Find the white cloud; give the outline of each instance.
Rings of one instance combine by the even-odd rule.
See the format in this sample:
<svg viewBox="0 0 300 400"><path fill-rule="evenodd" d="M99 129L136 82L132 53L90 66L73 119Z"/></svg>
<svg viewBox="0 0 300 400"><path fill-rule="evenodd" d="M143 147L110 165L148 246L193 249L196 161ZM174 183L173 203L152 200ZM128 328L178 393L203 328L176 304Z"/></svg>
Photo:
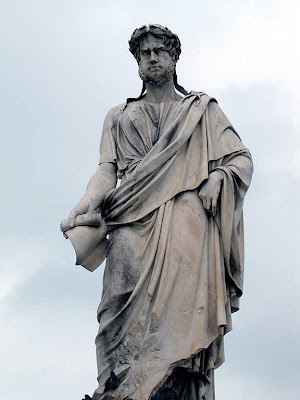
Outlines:
<svg viewBox="0 0 300 400"><path fill-rule="evenodd" d="M196 52L194 42L190 41L189 50L193 50L193 62L190 66L188 60L186 68L192 71L190 81L200 73L205 84L217 89L223 88L232 85L237 85L246 88L250 85L257 82L277 82L291 90L300 83L300 76L298 72L298 67L300 59L300 51L295 39L300 36L300 27L298 23L299 3L295 1L284 2L280 1L267 2L259 4L252 1L243 3L243 8L239 7L240 2L230 2L227 11L225 6L216 11L217 16L216 23L211 25L211 29L217 31L210 40L211 33L207 31L207 37L202 37L198 34L200 51Z"/></svg>

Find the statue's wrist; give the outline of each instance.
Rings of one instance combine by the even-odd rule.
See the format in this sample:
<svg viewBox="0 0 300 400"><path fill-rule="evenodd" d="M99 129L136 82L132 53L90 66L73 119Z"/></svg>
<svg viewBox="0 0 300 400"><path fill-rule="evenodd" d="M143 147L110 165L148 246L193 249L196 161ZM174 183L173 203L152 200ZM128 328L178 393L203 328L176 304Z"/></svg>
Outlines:
<svg viewBox="0 0 300 400"><path fill-rule="evenodd" d="M90 195L86 193L82 198L79 204L80 205L85 209L86 209L86 213L90 213L93 212L99 207L100 203L97 199Z"/></svg>
<svg viewBox="0 0 300 400"><path fill-rule="evenodd" d="M220 171L216 170L216 171L211 172L209 176L210 179L214 179L216 181L222 182L224 178L223 175L224 174Z"/></svg>

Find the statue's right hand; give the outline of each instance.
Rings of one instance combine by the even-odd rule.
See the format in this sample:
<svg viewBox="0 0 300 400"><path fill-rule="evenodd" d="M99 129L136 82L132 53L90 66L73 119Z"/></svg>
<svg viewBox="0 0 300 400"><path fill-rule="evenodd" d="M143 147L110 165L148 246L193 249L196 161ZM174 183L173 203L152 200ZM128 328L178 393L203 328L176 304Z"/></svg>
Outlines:
<svg viewBox="0 0 300 400"><path fill-rule="evenodd" d="M92 199L85 197L83 197L80 201L72 210L69 215L70 227L74 227L75 225L75 218L79 215L91 213L94 213L97 207L98 206L93 203Z"/></svg>

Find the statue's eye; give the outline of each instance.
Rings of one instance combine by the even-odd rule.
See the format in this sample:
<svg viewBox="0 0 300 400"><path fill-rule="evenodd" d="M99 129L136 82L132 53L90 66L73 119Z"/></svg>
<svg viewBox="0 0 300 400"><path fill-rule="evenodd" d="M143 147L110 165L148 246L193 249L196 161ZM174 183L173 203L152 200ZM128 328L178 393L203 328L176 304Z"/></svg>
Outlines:
<svg viewBox="0 0 300 400"><path fill-rule="evenodd" d="M140 52L141 56L145 58L149 58L151 54L151 51L149 50L140 50Z"/></svg>
<svg viewBox="0 0 300 400"><path fill-rule="evenodd" d="M166 49L162 47L160 48L158 48L154 49L154 52L159 56L161 56L165 53Z"/></svg>

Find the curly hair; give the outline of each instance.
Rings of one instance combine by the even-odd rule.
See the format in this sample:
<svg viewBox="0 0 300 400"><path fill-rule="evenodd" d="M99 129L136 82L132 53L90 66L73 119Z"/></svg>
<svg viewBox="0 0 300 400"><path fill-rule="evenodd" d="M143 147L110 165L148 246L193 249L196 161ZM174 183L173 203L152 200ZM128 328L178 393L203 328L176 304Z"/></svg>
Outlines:
<svg viewBox="0 0 300 400"><path fill-rule="evenodd" d="M166 47L166 51L174 58L175 64L178 60L181 52L181 44L179 39L177 35L167 28L157 24L149 24L143 26L139 28L134 31L129 42L129 50L134 56L138 63L140 62L140 52L139 43L142 38L149 34L153 35L155 37L162 38L163 42Z"/></svg>

